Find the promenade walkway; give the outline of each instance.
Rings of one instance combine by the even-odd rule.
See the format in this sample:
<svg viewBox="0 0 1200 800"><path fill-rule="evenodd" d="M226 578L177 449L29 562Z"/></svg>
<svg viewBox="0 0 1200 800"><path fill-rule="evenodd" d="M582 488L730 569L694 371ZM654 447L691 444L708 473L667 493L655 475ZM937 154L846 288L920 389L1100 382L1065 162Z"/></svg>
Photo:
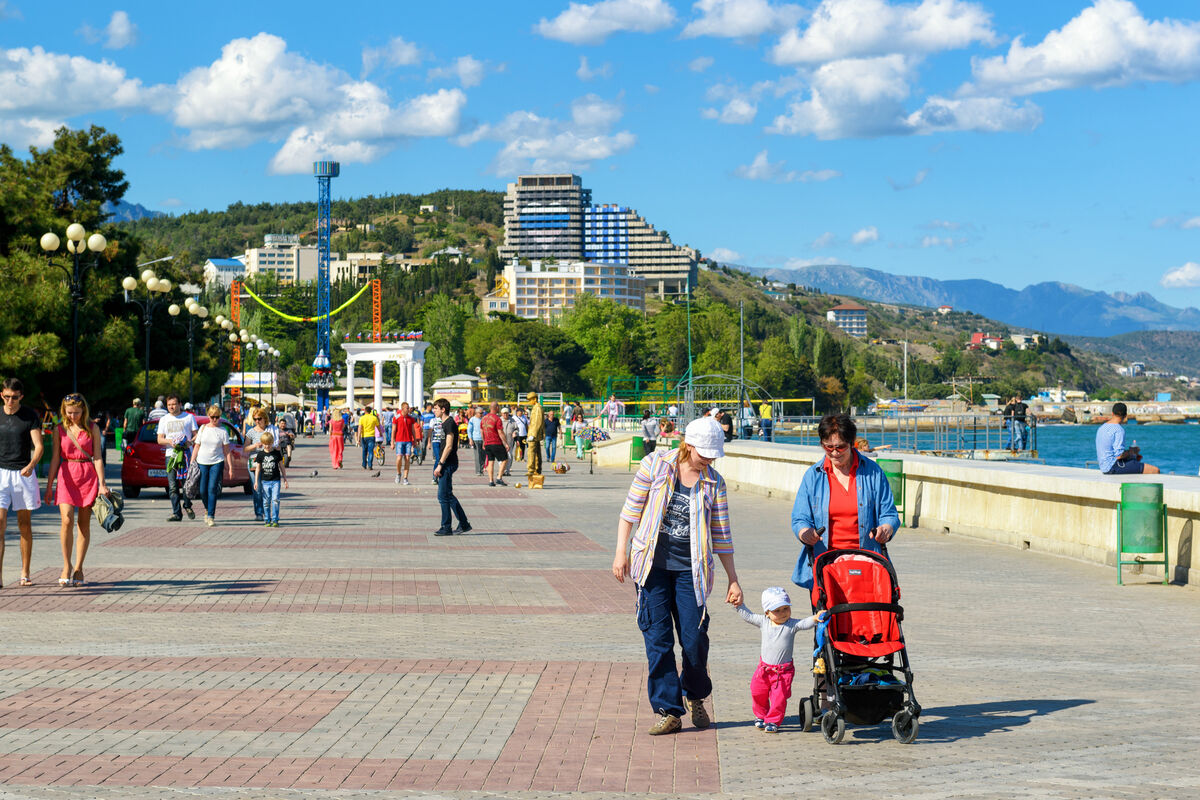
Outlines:
<svg viewBox="0 0 1200 800"><path fill-rule="evenodd" d="M589 473L582 461L566 476L548 476L544 492L488 487L469 474L458 476L459 494L476 531L438 539L435 488L425 476L404 488L355 468L331 472L322 440L302 440L278 530L254 525L249 498L236 491L222 497L215 529L198 522L166 523L169 505L157 490L134 502L122 532L95 535L84 588L58 589L57 512L35 514L34 588L16 587L19 559L11 531L0 608L0 798L437 797L703 797L836 796L843 797L1200 798L1200 595L1192 588L1134 585L1118 588L1111 569L928 532L903 531L891 549L903 586L907 635L924 713L918 742L899 746L884 727L851 730L839 747L799 731L793 713L777 737L751 727L747 684L757 660L758 632L717 601L712 604L713 729L654 738L643 733L653 720L645 699L643 645L632 616L633 592L608 574L616 516L631 476L623 470ZM791 502L735 493L730 498L738 567L751 605L766 585L787 584L797 547L787 528Z"/></svg>

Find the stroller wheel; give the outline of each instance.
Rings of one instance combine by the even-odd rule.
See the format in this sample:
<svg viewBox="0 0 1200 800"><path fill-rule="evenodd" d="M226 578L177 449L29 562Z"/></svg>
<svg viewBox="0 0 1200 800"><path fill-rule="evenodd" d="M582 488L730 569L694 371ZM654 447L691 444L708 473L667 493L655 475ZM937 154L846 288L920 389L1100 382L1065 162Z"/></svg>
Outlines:
<svg viewBox="0 0 1200 800"><path fill-rule="evenodd" d="M917 737L919 729L919 720L913 716L911 712L905 709L901 709L893 716L891 725L894 738L902 744L912 743Z"/></svg>
<svg viewBox="0 0 1200 800"><path fill-rule="evenodd" d="M832 712L827 712L821 718L821 731L826 741L831 744L837 744L841 742L845 734L846 726L844 718Z"/></svg>
<svg viewBox="0 0 1200 800"><path fill-rule="evenodd" d="M812 729L814 721L814 715L812 701L811 697L801 699L800 706L801 730L807 732Z"/></svg>

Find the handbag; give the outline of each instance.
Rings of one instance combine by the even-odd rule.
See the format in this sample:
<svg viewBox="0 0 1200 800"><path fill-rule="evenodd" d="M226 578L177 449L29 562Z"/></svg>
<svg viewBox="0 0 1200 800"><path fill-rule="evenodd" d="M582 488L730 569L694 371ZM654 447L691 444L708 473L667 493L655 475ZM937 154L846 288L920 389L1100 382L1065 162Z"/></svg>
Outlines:
<svg viewBox="0 0 1200 800"><path fill-rule="evenodd" d="M184 496L190 500L200 499L201 493L200 485L201 479L199 464L192 462L189 466L184 482L183 490Z"/></svg>

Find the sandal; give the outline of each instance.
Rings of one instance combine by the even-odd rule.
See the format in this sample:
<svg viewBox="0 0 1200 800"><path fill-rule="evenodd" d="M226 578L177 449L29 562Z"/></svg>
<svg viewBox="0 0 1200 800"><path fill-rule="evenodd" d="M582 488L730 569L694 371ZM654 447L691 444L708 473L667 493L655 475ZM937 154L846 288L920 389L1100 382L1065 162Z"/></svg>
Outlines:
<svg viewBox="0 0 1200 800"><path fill-rule="evenodd" d="M19 586L30 586L34 585L33 581L26 575L22 575L19 580Z"/></svg>
<svg viewBox="0 0 1200 800"><path fill-rule="evenodd" d="M60 588L70 586L71 584L71 579L67 578L58 578L58 584Z"/></svg>
<svg viewBox="0 0 1200 800"><path fill-rule="evenodd" d="M83 572L81 569L75 569L70 583L73 586L84 586L85 582Z"/></svg>

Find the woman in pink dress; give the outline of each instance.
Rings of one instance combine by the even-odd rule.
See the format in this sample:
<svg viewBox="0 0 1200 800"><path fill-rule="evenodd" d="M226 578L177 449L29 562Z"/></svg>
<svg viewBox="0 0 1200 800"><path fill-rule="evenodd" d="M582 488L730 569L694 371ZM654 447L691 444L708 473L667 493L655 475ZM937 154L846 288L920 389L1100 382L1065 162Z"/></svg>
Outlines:
<svg viewBox="0 0 1200 800"><path fill-rule="evenodd" d="M334 469L341 469L342 467L344 448L345 424L340 414L335 413L331 418L329 429L329 446L331 457L332 465Z"/></svg>
<svg viewBox="0 0 1200 800"><path fill-rule="evenodd" d="M59 505L61 519L60 535L64 565L59 587L84 585L83 563L90 543L90 525L93 503L99 494L111 494L105 482L101 450L103 443L99 429L92 423L86 399L81 394L67 394L60 406L61 423L54 428L53 449L45 502ZM78 526L78 547L74 548L72 534L77 519ZM72 562L73 549L77 550L77 560Z"/></svg>

